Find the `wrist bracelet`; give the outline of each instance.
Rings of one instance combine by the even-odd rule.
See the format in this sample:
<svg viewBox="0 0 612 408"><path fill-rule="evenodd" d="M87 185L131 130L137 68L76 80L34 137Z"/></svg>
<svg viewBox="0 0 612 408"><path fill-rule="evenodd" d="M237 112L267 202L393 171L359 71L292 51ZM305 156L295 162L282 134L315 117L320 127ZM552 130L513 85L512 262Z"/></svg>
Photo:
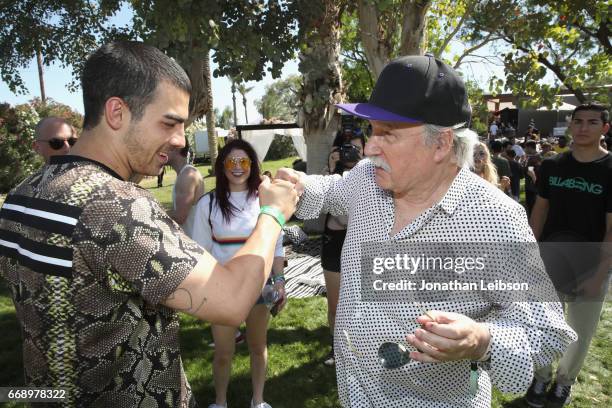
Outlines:
<svg viewBox="0 0 612 408"><path fill-rule="evenodd" d="M265 205L267 206L262 206L260 209L260 214L265 214L270 216L274 218L281 228L285 225L286 221L284 216L282 212L278 209L274 207Z"/></svg>

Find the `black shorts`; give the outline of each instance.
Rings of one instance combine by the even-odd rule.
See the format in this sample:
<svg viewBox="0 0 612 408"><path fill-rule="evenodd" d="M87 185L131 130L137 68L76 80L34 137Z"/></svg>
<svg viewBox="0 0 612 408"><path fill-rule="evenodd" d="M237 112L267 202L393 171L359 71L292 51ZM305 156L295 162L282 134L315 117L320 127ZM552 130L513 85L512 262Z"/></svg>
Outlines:
<svg viewBox="0 0 612 408"><path fill-rule="evenodd" d="M322 237L321 260L322 268L327 271L339 273L341 268L341 253L347 230L331 230L326 227Z"/></svg>

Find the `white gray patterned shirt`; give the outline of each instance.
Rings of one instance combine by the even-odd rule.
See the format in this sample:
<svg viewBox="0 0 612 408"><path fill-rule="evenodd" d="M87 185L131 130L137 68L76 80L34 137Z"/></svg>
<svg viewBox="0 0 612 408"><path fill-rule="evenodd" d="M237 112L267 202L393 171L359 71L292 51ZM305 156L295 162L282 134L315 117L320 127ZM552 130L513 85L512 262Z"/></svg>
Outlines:
<svg viewBox="0 0 612 408"><path fill-rule="evenodd" d="M469 391L470 361L423 363L415 361L396 369L382 369L377 355L378 347L389 340L406 344L406 335L417 329L416 318L423 313L421 307L413 302L367 302L362 299L361 245L370 242L535 242L523 208L500 191L466 169L461 169L443 198L394 235L390 235L394 220L394 202L391 193L381 189L375 182L374 165L366 159L344 175L308 176L296 215L304 219L316 218L322 211L335 215L348 214L349 224L341 259L341 289L335 324L334 340L339 398L343 407L489 407L491 403L491 384L503 392L523 393L532 381L534 368L548 364L576 339L576 335L565 322L561 305L557 302L510 302L493 294L486 297L472 291L467 301L427 303L426 309L462 313L477 321L487 323L491 334L491 361L479 365L478 390L475 395ZM545 274L541 261L526 266L523 254L510 253L503 257L503 267L512 274ZM544 275L545 284L552 290L549 279Z"/></svg>

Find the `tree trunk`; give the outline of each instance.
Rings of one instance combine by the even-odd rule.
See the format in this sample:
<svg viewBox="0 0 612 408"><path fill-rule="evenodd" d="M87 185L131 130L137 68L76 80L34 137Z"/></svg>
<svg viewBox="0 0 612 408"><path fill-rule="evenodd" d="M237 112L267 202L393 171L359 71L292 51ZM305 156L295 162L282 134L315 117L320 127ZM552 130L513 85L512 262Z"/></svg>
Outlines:
<svg viewBox="0 0 612 408"><path fill-rule="evenodd" d="M39 80L40 85L41 99L43 105L47 104L46 103L46 95L44 81L43 70L43 66L42 53L40 47L38 47L36 51Z"/></svg>
<svg viewBox="0 0 612 408"><path fill-rule="evenodd" d="M233 113L234 127L237 126L237 118L236 101L236 97L235 95L236 89L234 80L232 80L231 90L232 94L233 108Z"/></svg>
<svg viewBox="0 0 612 408"><path fill-rule="evenodd" d="M299 7L309 11L299 14L300 37L304 45L300 54L299 69L303 76L303 82L300 95L301 105L298 115L298 123L302 126L307 147L307 173L312 174L321 174L327 163L327 159L335 133L338 129L339 119L336 108L334 104L342 102L341 70L339 61L340 49L339 33L340 10L338 2L334 0L300 0ZM305 229L312 231L321 231L324 224L320 221L315 223L309 222L305 224Z"/></svg>
<svg viewBox="0 0 612 408"><path fill-rule="evenodd" d="M210 55L208 50L206 54L203 67L206 84L206 95L207 105L206 122L208 138L210 160L211 164L211 174L214 174L215 162L217 158L218 148L217 137L215 127L215 118L213 106L212 85L212 78L210 66Z"/></svg>
<svg viewBox="0 0 612 408"><path fill-rule="evenodd" d="M425 38L426 30L426 14L428 9L431 4L431 0L414 0L412 1L405 1L403 9L403 19L400 51L400 55L421 55Z"/></svg>
<svg viewBox="0 0 612 408"><path fill-rule="evenodd" d="M245 115L245 123L247 124L249 123L248 119L247 108L247 100L245 96L243 96L243 103Z"/></svg>
<svg viewBox="0 0 612 408"><path fill-rule="evenodd" d="M209 148L209 153L211 160L212 167L214 170L214 162L217 156L217 139L215 133L215 123L213 107L212 87L209 50L205 50L199 57L194 57L188 66L187 72L189 73L192 87L192 91L190 101L190 110L188 119L185 124L187 128L193 121L202 117L206 116L207 127Z"/></svg>
<svg viewBox="0 0 612 408"><path fill-rule="evenodd" d="M205 61L208 57L208 53L204 53L198 57L194 57L190 64L186 67L191 81L192 89L190 100L190 110L188 119L185 124L185 127L187 127L196 120L203 117L207 112L209 102L207 99L207 86L205 68Z"/></svg>
<svg viewBox="0 0 612 408"><path fill-rule="evenodd" d="M360 37L373 81L377 80L385 65L393 58L396 35L397 30L393 24L389 24L389 19L393 20L397 18L392 10L388 10L383 14L376 3L370 0L358 0L358 10ZM413 0L404 2L401 7L401 34L399 51L400 55L422 55L422 48L425 40L426 16L431 0Z"/></svg>
<svg viewBox="0 0 612 408"><path fill-rule="evenodd" d="M360 38L362 43L372 78L375 83L385 65L390 60L392 50L389 43L383 38L381 38L381 33L379 29L379 14L375 3L367 0L358 0L358 11Z"/></svg>

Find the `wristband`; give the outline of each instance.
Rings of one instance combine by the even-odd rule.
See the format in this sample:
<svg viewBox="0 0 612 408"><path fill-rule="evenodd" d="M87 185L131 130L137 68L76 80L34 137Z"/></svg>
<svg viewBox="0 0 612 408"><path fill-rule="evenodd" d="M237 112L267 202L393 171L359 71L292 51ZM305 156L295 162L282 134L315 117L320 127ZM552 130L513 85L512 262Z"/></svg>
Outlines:
<svg viewBox="0 0 612 408"><path fill-rule="evenodd" d="M274 207L266 205L267 206L262 206L260 209L260 214L265 214L270 216L274 218L281 228L285 225L286 221L284 216L282 212L278 209Z"/></svg>
<svg viewBox="0 0 612 408"><path fill-rule="evenodd" d="M273 275L272 278L273 283L275 284L281 282L284 284L285 282L285 276L283 275Z"/></svg>

